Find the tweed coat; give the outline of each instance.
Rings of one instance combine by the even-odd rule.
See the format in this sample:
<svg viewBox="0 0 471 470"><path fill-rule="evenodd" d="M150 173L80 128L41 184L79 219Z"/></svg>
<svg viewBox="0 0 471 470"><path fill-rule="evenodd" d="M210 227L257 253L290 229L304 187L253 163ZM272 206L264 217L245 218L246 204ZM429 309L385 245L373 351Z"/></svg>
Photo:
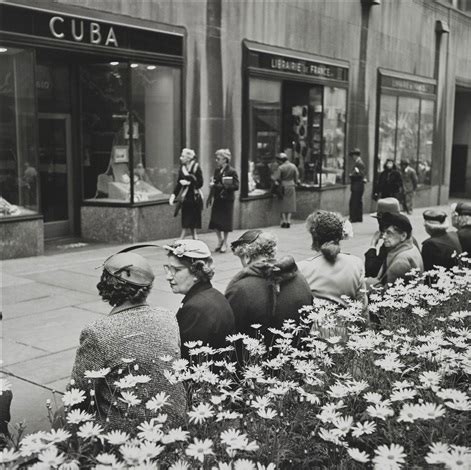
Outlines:
<svg viewBox="0 0 471 470"><path fill-rule="evenodd" d="M169 368L169 363L162 361L160 357L168 355L174 358L180 358L178 328L174 316L169 312L143 304L122 310L115 308L111 314L86 326L81 333L80 340L72 373L73 387L89 392L93 387L95 391L94 405L89 398L81 407L97 414L99 421L109 423L110 427L131 431L135 429L138 422L142 421L146 413L145 403L159 392L164 392L170 396L170 406L164 407L163 412L168 414L168 424L177 426L182 424L186 408L186 399L183 384L171 385L162 373ZM151 376L150 382L139 384L133 388L119 388L115 383L129 374ZM139 406L128 407L121 399L121 392L134 392L142 402ZM103 369L111 368L105 379L88 379L84 377L86 371ZM127 359L134 360L128 365Z"/></svg>

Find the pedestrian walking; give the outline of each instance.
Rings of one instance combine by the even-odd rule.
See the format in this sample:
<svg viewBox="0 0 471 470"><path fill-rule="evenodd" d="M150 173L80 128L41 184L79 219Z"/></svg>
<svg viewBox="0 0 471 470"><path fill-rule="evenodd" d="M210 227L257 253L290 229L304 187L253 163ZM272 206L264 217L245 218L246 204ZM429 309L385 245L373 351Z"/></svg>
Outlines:
<svg viewBox="0 0 471 470"><path fill-rule="evenodd" d="M452 221L453 225L457 230L458 235L462 249L462 251L467 253L467 256L471 258L471 202L461 202L452 205Z"/></svg>
<svg viewBox="0 0 471 470"><path fill-rule="evenodd" d="M364 270L362 261L356 256L341 252L340 243L343 238L344 231L342 218L335 213L319 210L310 215L306 220L306 226L312 238L312 248L315 252L314 256L305 260L298 262L299 269L307 281L314 298L319 298L328 300L342 306L347 306L343 295L362 302L366 308L367 301L365 293Z"/></svg>
<svg viewBox="0 0 471 470"><path fill-rule="evenodd" d="M201 168L199 164L196 160L196 155L193 149L184 148L181 153L180 160L181 164L179 170L177 181L174 191L169 200L170 205L178 204L175 211L175 217L181 209L181 223L182 227L181 238L185 238L188 230L193 239L197 238L196 229L201 228L201 214L203 207L203 198L201 189L203 185L203 177Z"/></svg>
<svg viewBox="0 0 471 470"><path fill-rule="evenodd" d="M419 273L423 272L423 263L421 254L419 250L415 245L412 238L412 226L407 216L400 214L385 213L381 220L382 228L382 232L381 236L386 250L386 259L381 267L377 276L367 278L366 283L368 288L378 288L386 286L388 283L392 283L401 278L405 279L407 274L413 269L417 269Z"/></svg>
<svg viewBox="0 0 471 470"><path fill-rule="evenodd" d="M154 277L152 269L148 262L140 255L126 252L114 254L104 262L102 275L97 288L102 299L113 307L109 315L85 327L81 333L72 373L73 387L85 391L87 398L83 404L84 409L95 413L101 424L124 431L134 431L136 426L146 418L145 403L159 392L164 392L170 396L171 405L166 412L174 427L182 424L186 410L185 392L182 384L170 384L163 374L169 364L159 358L167 355L175 359L180 357L178 326L173 315L165 310L149 306L146 300L152 288ZM122 388L119 384L127 379L136 381L139 385L132 389L142 404L130 407L125 401L120 399ZM147 376L151 379L140 382L133 378L132 371L135 365L139 367L139 377ZM95 378L86 377L87 372L98 374Z"/></svg>
<svg viewBox="0 0 471 470"><path fill-rule="evenodd" d="M413 206L415 193L418 185L418 178L415 169L411 167L408 159L401 160L401 169L403 185L403 207L407 214L412 214L413 210Z"/></svg>
<svg viewBox="0 0 471 470"><path fill-rule="evenodd" d="M281 218L280 223L282 228L290 228L292 213L296 213L296 189L299 179L299 172L297 166L290 162L286 153L280 153L276 158L279 163L278 168L275 173L275 182L281 186L280 213Z"/></svg>
<svg viewBox="0 0 471 470"><path fill-rule="evenodd" d="M207 207L212 206L209 228L215 230L218 238L218 244L215 251L223 253L227 251L227 243L228 235L233 229L233 212L235 196L234 194L239 188L239 179L236 170L229 165L232 157L229 149L218 149L215 154L216 168L210 183L210 194L207 203Z"/></svg>
<svg viewBox="0 0 471 470"><path fill-rule="evenodd" d="M299 309L304 306L312 304L312 297L310 289L306 281L299 271L294 259L290 256L286 256L278 260L276 258L277 242L276 237L272 233L260 230L249 230L231 244L232 251L240 260L243 267L229 283L225 294L234 312L236 332L254 336L258 333L251 325L256 324L261 324L259 331L265 336L266 345L271 345L273 336L267 331L269 327L280 328L285 320L290 319L298 320L300 316Z"/></svg>
<svg viewBox="0 0 471 470"><path fill-rule="evenodd" d="M447 215L444 211L438 210L426 210L423 214L424 224L426 232L431 236L422 243L422 255L424 266L424 270L428 271L432 269L436 266L441 266L450 269L457 264L457 255L461 254L462 250L460 242L457 233L448 231L449 225L447 219Z"/></svg>
<svg viewBox="0 0 471 470"><path fill-rule="evenodd" d="M401 175L392 159L387 159L384 165L383 170L380 174L378 179L374 193L375 199L393 197L400 201L402 198L403 188L403 184Z"/></svg>
<svg viewBox="0 0 471 470"><path fill-rule="evenodd" d="M214 274L213 262L210 250L204 242L197 240L177 240L173 244L164 246L168 253L168 260L164 267L166 274L166 278L169 283L173 293L183 295L184 297L176 316L180 331L182 357L189 358L188 349L185 344L190 341L199 341L215 348L225 347L226 343L226 336L234 333L234 316L230 304L221 292L212 287L211 280Z"/></svg>
<svg viewBox="0 0 471 470"><path fill-rule="evenodd" d="M366 182L366 170L365 165L361 157L360 149L356 148L350 152L350 156L354 159L352 172L350 174L350 182L351 192L349 206L349 217L351 222L362 222L363 218L363 203L362 199L364 191L364 187Z"/></svg>

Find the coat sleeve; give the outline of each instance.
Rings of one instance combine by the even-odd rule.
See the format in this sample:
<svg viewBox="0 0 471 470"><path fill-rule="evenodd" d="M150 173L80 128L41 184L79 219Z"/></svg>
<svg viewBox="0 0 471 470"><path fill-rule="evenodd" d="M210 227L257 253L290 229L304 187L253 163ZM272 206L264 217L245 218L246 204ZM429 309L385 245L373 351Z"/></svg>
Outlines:
<svg viewBox="0 0 471 470"><path fill-rule="evenodd" d="M387 283L394 283L397 279L401 278L405 278L405 275L413 268L407 261L407 259L401 259L403 258L396 260L392 263L392 265L387 267L386 278Z"/></svg>
<svg viewBox="0 0 471 470"><path fill-rule="evenodd" d="M204 181L203 180L203 176L202 171L200 166L198 165L196 168L194 175L195 177L195 181L194 185L196 189L200 189L203 185Z"/></svg>
<svg viewBox="0 0 471 470"><path fill-rule="evenodd" d="M180 193L182 186L180 183L180 179L182 179L183 174L182 176L181 170L179 170L177 178L177 182L173 192L174 195L176 196Z"/></svg>
<svg viewBox="0 0 471 470"><path fill-rule="evenodd" d="M373 277L377 276L381 267L383 260L377 253L376 248L370 248L365 254L365 273L367 277Z"/></svg>
<svg viewBox="0 0 471 470"><path fill-rule="evenodd" d="M231 188L233 191L237 191L239 188L239 180L237 172L234 169L231 175L233 178L233 180Z"/></svg>
<svg viewBox="0 0 471 470"><path fill-rule="evenodd" d="M85 390L89 387L88 380L84 376L86 371L97 370L106 367L105 356L102 348L94 330L89 327L85 327L82 331L80 337L80 344L77 350L75 361L72 372L71 377L75 382L73 386L80 389Z"/></svg>
<svg viewBox="0 0 471 470"><path fill-rule="evenodd" d="M421 252L424 265L424 270L427 271L433 269L433 264L434 252L437 250L429 243L423 243L422 248L422 252Z"/></svg>

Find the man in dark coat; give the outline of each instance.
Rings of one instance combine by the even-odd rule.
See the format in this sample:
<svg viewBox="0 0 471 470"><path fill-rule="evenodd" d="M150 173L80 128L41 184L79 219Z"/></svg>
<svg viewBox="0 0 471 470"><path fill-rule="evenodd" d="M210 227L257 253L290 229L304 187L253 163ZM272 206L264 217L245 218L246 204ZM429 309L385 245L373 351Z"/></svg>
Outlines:
<svg viewBox="0 0 471 470"><path fill-rule="evenodd" d="M251 230L246 232L237 240L231 244L232 251L241 259L243 268L231 281L226 290L226 296L234 312L236 331L254 337L258 331L250 325L257 324L261 325L260 332L265 335L266 344L271 345L273 337L266 330L271 327L281 328L285 320L289 319L298 320L300 316L299 309L304 306L312 304L312 296L310 288L305 279L299 271L293 258L288 256L276 261L276 239L271 233L258 230Z"/></svg>
<svg viewBox="0 0 471 470"><path fill-rule="evenodd" d="M363 204L362 199L364 191L364 187L366 182L366 172L365 165L361 157L360 149L356 148L350 152L350 156L354 159L353 168L350 175L351 191L349 206L349 217L351 222L362 222L363 218Z"/></svg>
<svg viewBox="0 0 471 470"><path fill-rule="evenodd" d="M449 269L457 264L457 257L462 251L460 242L457 233L447 231L449 225L447 221L447 216L445 212L440 210L426 210L423 214L425 230L431 236L422 243L422 256L424 264L424 271L432 270L436 266L442 266Z"/></svg>
<svg viewBox="0 0 471 470"><path fill-rule="evenodd" d="M383 198L393 197L399 200L402 200L403 184L401 173L397 169L393 159L387 159L383 168L383 172L379 176L376 186L374 195L376 199Z"/></svg>
<svg viewBox="0 0 471 470"><path fill-rule="evenodd" d="M469 258L471 255L471 202L459 202L454 208L452 204L452 220L453 226L458 229L458 235L462 249L462 251L467 253Z"/></svg>
<svg viewBox="0 0 471 470"><path fill-rule="evenodd" d="M180 331L182 357L189 358L188 349L184 343L201 340L203 344L216 348L226 347L226 337L234 332L234 316L230 304L222 293L213 288L210 281L214 274L210 250L204 242L197 240L177 240L173 244L164 247L168 252L168 264L164 265L167 279L173 292L185 295L176 315Z"/></svg>

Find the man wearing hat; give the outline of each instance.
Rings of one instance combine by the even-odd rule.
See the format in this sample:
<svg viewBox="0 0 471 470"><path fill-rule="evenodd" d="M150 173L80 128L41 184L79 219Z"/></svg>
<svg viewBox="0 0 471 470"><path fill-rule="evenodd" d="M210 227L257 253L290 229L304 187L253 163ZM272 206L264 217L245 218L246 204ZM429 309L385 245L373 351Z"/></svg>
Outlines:
<svg viewBox="0 0 471 470"><path fill-rule="evenodd" d="M462 252L461 245L457 233L447 231L449 227L447 219L447 215L444 211L438 210L426 210L423 214L425 230L431 236L422 243L422 256L424 264L424 269L427 271L432 269L436 266L442 266L449 269L457 264L457 255Z"/></svg>
<svg viewBox="0 0 471 470"><path fill-rule="evenodd" d="M220 348L226 346L226 337L234 332L234 317L231 306L222 293L211 286L211 280L214 274L213 261L208 246L201 240L176 240L173 244L164 246L168 253L168 260L164 267L166 274L166 278L169 283L173 293L184 295L181 306L176 315L180 331L182 357L189 358L189 352L186 343L199 340L203 343L214 348Z"/></svg>
<svg viewBox="0 0 471 470"><path fill-rule="evenodd" d="M458 235L463 252L467 253L469 258L471 255L471 202L460 202L457 204L452 204L452 220L453 226L458 229Z"/></svg>
<svg viewBox="0 0 471 470"><path fill-rule="evenodd" d="M361 157L361 153L359 149L355 147L349 154L352 158L354 160L352 172L350 173L351 195L349 205L349 214L351 222L362 222L363 218L363 206L362 199L364 191L364 187L366 182L366 171L364 163Z"/></svg>
<svg viewBox="0 0 471 470"><path fill-rule="evenodd" d="M102 275L97 288L102 299L113 307L109 315L85 327L82 331L71 378L71 387L83 390L88 398L80 405L83 409L95 414L102 425L126 431L135 430L136 425L144 420L146 416L145 403L158 392L164 392L170 396L171 407L165 410L169 417L170 422L177 426L182 423L186 410L186 400L182 384L171 385L165 377L164 372L168 367L168 363L161 361L159 357L168 355L176 359L180 358L178 326L173 315L162 309L149 307L146 300L151 290L155 274L146 259L136 253L120 252L111 256L104 262ZM126 389L119 384L124 380L135 381L136 386L132 390L141 402L139 406L129 406L121 394ZM149 376L151 381L137 379L133 377ZM136 365L138 372L132 373Z"/></svg>
<svg viewBox="0 0 471 470"><path fill-rule="evenodd" d="M407 216L400 214L385 213L381 219L383 244L386 250L386 257L376 277L370 277L365 280L368 287L382 287L389 283L394 283L396 279L405 278L407 273L414 269L418 269L421 273L423 270L423 264L422 257L419 250L414 244L412 238L412 226Z"/></svg>

